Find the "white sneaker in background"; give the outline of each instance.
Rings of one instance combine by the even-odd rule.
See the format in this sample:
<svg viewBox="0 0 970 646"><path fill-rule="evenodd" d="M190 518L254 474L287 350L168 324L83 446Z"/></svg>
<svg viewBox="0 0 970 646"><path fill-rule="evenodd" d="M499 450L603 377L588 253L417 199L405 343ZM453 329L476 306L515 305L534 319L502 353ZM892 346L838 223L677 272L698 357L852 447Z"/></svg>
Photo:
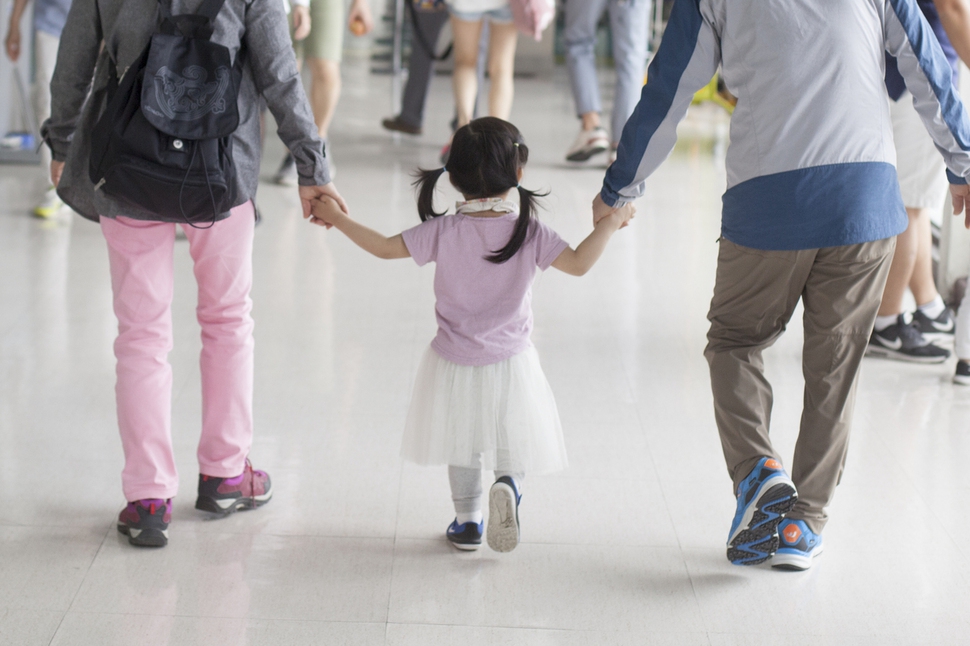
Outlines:
<svg viewBox="0 0 970 646"><path fill-rule="evenodd" d="M598 127L591 130L581 130L573 144L567 153L566 157L567 161L580 162L586 161L592 157L607 150L610 145L609 138L604 128Z"/></svg>
<svg viewBox="0 0 970 646"><path fill-rule="evenodd" d="M46 219L55 216L64 205L63 201L58 196L54 187L50 187L45 193L39 204L33 209L32 213L37 217Z"/></svg>

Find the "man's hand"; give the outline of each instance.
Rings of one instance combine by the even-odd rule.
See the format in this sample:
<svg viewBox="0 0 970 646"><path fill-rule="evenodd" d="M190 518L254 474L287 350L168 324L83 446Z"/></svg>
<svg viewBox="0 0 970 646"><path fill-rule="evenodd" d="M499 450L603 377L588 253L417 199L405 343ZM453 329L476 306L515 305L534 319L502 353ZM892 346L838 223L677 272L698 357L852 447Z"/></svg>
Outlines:
<svg viewBox="0 0 970 646"><path fill-rule="evenodd" d="M966 228L970 229L970 208L966 208L970 205L970 186L965 184L961 185L957 184L950 184L949 186L953 208L953 214L958 215L966 210L965 224Z"/></svg>
<svg viewBox="0 0 970 646"><path fill-rule="evenodd" d="M21 40L21 36L19 24L11 21L5 41L5 48L8 58L13 62L17 62L20 54Z"/></svg>
<svg viewBox="0 0 970 646"><path fill-rule="evenodd" d="M55 188L59 185L65 163L62 161L57 161L55 160L51 162L50 169L50 176L52 184Z"/></svg>
<svg viewBox="0 0 970 646"><path fill-rule="evenodd" d="M346 203L332 182L322 186L300 186L299 191L303 212L303 217L308 220L311 216L312 201L313 201L325 196L332 198L344 213L349 215L349 210Z"/></svg>
<svg viewBox="0 0 970 646"><path fill-rule="evenodd" d="M362 36L372 31L374 24L369 4L367 0L354 0L352 5L348 14L348 27L355 36Z"/></svg>
<svg viewBox="0 0 970 646"><path fill-rule="evenodd" d="M309 7L301 5L292 5L292 11L293 39L297 41L304 40L309 34L311 30L311 19Z"/></svg>
<svg viewBox="0 0 970 646"><path fill-rule="evenodd" d="M593 220L593 226L595 227L598 222L604 218L607 217L617 210L617 208L606 205L602 199L601 194L598 193L594 199L592 204Z"/></svg>

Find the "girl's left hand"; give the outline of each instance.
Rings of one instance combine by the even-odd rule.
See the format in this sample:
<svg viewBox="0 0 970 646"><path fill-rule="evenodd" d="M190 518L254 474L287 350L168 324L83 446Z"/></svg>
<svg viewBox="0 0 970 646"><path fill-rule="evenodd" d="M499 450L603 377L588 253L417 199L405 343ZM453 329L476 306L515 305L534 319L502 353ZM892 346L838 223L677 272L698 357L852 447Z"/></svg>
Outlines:
<svg viewBox="0 0 970 646"><path fill-rule="evenodd" d="M312 224L323 226L328 229L334 226L337 220L346 215L339 204L329 196L323 195L315 199L311 204L311 213L309 220Z"/></svg>
<svg viewBox="0 0 970 646"><path fill-rule="evenodd" d="M371 32L374 26L371 10L367 0L354 0L348 15L348 27L355 36L361 36Z"/></svg>

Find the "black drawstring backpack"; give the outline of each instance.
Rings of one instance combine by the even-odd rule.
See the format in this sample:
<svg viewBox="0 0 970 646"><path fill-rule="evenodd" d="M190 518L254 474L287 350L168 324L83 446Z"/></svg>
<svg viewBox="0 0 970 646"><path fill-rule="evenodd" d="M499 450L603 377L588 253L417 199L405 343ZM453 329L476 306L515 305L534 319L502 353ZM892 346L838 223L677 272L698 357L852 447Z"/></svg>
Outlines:
<svg viewBox="0 0 970 646"><path fill-rule="evenodd" d="M204 0L196 14L172 16L168 0L159 0L159 25L142 54L119 78L115 68L108 90L106 109L93 129L89 175L96 188L115 201L153 213L159 221L212 224L235 205L235 169L232 159L232 134L239 125L237 97L241 74L242 49L233 63L228 48L211 41L215 19L226 0Z"/></svg>

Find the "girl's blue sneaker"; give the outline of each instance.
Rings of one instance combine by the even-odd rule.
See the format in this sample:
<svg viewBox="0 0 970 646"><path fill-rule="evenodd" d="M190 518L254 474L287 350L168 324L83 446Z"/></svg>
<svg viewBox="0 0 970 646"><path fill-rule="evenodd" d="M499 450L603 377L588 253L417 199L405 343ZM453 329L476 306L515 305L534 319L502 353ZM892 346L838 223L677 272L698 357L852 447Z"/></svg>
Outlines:
<svg viewBox="0 0 970 646"><path fill-rule="evenodd" d="M773 568L786 570L801 571L809 569L812 565L814 557L818 556L823 550L823 543L822 536L813 532L804 521L786 519L778 526L779 538L779 547L771 562Z"/></svg>
<svg viewBox="0 0 970 646"><path fill-rule="evenodd" d="M727 557L734 565L754 565L764 562L776 552L779 542L777 529L784 517L793 507L797 499L797 494L793 483L778 461L764 456L740 484L737 493L737 509L727 543Z"/></svg>
<svg viewBox="0 0 970 646"><path fill-rule="evenodd" d="M466 551L472 551L476 550L481 546L484 529L484 521L477 524L472 522L464 523L459 525L456 518L446 530L446 538L458 549Z"/></svg>
<svg viewBox="0 0 970 646"><path fill-rule="evenodd" d="M487 542L492 549L499 552L510 552L519 544L520 532L518 514L518 506L521 498L514 480L508 476L502 476L495 481L490 490L489 497L489 514L488 521Z"/></svg>

